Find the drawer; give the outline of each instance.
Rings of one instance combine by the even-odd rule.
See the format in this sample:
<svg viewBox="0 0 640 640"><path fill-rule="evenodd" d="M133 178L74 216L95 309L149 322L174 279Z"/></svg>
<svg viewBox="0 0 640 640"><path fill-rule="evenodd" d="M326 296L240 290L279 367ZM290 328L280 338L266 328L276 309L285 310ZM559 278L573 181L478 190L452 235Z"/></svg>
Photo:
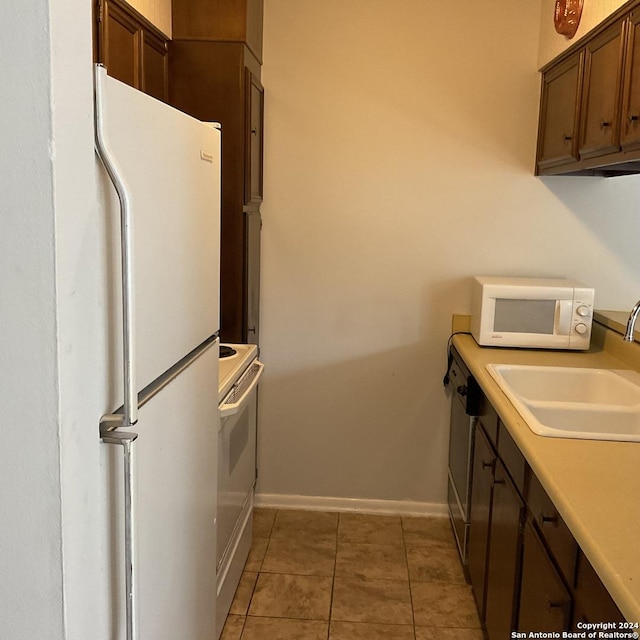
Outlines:
<svg viewBox="0 0 640 640"><path fill-rule="evenodd" d="M536 476L532 473L530 479L527 503L531 516L563 576L568 584L572 585L574 580L578 550L578 545L570 531Z"/></svg>
<svg viewBox="0 0 640 640"><path fill-rule="evenodd" d="M483 396L480 404L479 421L481 423L490 443L496 449L498 438L498 415L486 398Z"/></svg>
<svg viewBox="0 0 640 640"><path fill-rule="evenodd" d="M524 497L527 483L528 471L528 465L523 455L503 423L499 421L498 452L514 484L520 495Z"/></svg>

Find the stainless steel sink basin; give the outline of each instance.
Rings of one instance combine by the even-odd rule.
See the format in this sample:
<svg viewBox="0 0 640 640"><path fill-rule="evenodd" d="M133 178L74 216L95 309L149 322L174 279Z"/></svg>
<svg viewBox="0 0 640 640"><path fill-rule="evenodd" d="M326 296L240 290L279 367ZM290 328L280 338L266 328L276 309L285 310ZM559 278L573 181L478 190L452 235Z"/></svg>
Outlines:
<svg viewBox="0 0 640 640"><path fill-rule="evenodd" d="M542 436L588 439L632 441L640 441L640 373L629 370L621 370L490 364L486 368L533 431Z"/></svg>

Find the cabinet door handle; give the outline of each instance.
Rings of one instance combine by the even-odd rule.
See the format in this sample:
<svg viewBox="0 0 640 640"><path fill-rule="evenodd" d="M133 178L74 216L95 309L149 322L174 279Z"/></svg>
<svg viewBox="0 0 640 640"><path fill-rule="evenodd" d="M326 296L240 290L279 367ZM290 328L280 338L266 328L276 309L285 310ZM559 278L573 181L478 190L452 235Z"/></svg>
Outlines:
<svg viewBox="0 0 640 640"><path fill-rule="evenodd" d="M488 468L493 469L495 465L495 459L489 462L483 461L482 460L481 466L482 464L482 470L486 470Z"/></svg>
<svg viewBox="0 0 640 640"><path fill-rule="evenodd" d="M628 119L630 123L632 123L638 121L640 118L640 116L636 114L630 112L628 116Z"/></svg>
<svg viewBox="0 0 640 640"><path fill-rule="evenodd" d="M465 397L467 394L467 387L464 385L459 385L456 390L459 395L463 397Z"/></svg>
<svg viewBox="0 0 640 640"><path fill-rule="evenodd" d="M554 609L560 609L564 608L565 604L563 601L556 601L552 600L549 596L545 596L545 597L547 604L547 611L550 612Z"/></svg>
<svg viewBox="0 0 640 640"><path fill-rule="evenodd" d="M563 140L565 143L568 142L572 141L572 137L571 135L563 134Z"/></svg>
<svg viewBox="0 0 640 640"><path fill-rule="evenodd" d="M501 485L505 484L505 480L504 478L498 479L494 478L493 484L496 485Z"/></svg>
<svg viewBox="0 0 640 640"><path fill-rule="evenodd" d="M555 525L557 525L558 521L558 517L556 513L556 515L549 516L545 516L543 512L541 511L538 515L538 521L540 525L540 526L544 526L545 523L551 523Z"/></svg>
<svg viewBox="0 0 640 640"><path fill-rule="evenodd" d="M611 124L611 123L607 121L601 120L600 123L600 128L603 129L604 129L610 126Z"/></svg>

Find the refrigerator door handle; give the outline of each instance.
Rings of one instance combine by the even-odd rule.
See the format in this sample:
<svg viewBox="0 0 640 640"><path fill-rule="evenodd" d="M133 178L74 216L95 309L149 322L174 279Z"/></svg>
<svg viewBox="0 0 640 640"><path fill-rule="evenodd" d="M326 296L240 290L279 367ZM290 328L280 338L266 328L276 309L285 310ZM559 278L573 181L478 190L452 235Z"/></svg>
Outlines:
<svg viewBox="0 0 640 640"><path fill-rule="evenodd" d="M109 150L109 146L104 134L104 115L105 103L102 94L107 77L106 67L97 63L94 67L94 105L95 127L95 148L116 190L120 204L121 216L121 249L122 283L123 335L124 402L123 415L105 415L101 421L101 431L110 430L119 427L130 427L136 424L138 407L136 382L135 359L134 289L133 266L133 223L129 196L126 185L120 174L117 164Z"/></svg>
<svg viewBox="0 0 640 640"><path fill-rule="evenodd" d="M122 431L118 430L102 434L102 441L107 444L122 445L124 456L124 528L125 589L126 607L126 640L137 640L138 636L136 589L136 578L135 569L136 565L135 548L135 529L134 525L135 517L133 494L134 460L132 453L132 445L139 434L129 431Z"/></svg>

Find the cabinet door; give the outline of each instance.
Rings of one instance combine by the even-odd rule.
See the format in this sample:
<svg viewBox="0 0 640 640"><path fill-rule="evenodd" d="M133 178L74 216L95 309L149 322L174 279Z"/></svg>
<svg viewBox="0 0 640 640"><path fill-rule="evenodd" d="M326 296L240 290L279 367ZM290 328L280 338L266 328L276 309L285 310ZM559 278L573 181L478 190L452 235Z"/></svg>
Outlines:
<svg viewBox="0 0 640 640"><path fill-rule="evenodd" d="M531 474L527 504L532 518L567 584L573 585L578 551L578 544L536 476Z"/></svg>
<svg viewBox="0 0 640 640"><path fill-rule="evenodd" d="M497 460L495 469L491 514L485 612L485 623L489 640L503 640L510 637L511 632L515 627L516 606L518 601L521 552L521 534L524 505L515 487L511 481L501 461Z"/></svg>
<svg viewBox="0 0 640 640"><path fill-rule="evenodd" d="M581 550L578 556L574 594L575 601L572 630L577 630L577 623L616 622L623 622L624 618L599 577Z"/></svg>
<svg viewBox="0 0 640 640"><path fill-rule="evenodd" d="M620 138L620 108L621 94L623 22L618 22L586 45L582 105L580 157L587 158L618 151Z"/></svg>
<svg viewBox="0 0 640 640"><path fill-rule="evenodd" d="M264 93L263 87L257 78L247 68L246 73L246 128L245 177L245 205L261 202L263 197L263 127Z"/></svg>
<svg viewBox="0 0 640 640"><path fill-rule="evenodd" d="M99 49L100 53L100 60L106 67L109 75L131 86L138 88L140 84L139 72L140 66L140 61L139 57L141 32L135 19L116 3L105 0L98 14L103 24L101 33L102 45Z"/></svg>
<svg viewBox="0 0 640 640"><path fill-rule="evenodd" d="M246 294L247 298L246 305L246 313L247 323L244 341L253 344L259 344L259 329L260 289L260 264L261 242L261 230L262 224L261 215L259 211L245 213L246 271Z"/></svg>
<svg viewBox="0 0 640 640"><path fill-rule="evenodd" d="M560 65L543 74L538 147L538 167L543 168L578 161L578 129L582 71L582 54L577 53Z"/></svg>
<svg viewBox="0 0 640 640"><path fill-rule="evenodd" d="M537 534L531 524L527 522L524 529L523 557L521 587L518 623L518 630L525 632L560 632L568 630L570 617L571 598L558 572L552 562Z"/></svg>
<svg viewBox="0 0 640 640"><path fill-rule="evenodd" d="M484 617L484 607L487 555L491 509L491 501L493 478L493 472L497 458L488 442L484 432L477 422L474 449L473 466L468 555L468 564L470 577L480 617Z"/></svg>
<svg viewBox="0 0 640 640"><path fill-rule="evenodd" d="M143 39L142 62L141 66L142 78L142 90L146 93L164 102L168 102L168 48L166 42L148 32L144 32Z"/></svg>
<svg viewBox="0 0 640 640"><path fill-rule="evenodd" d="M105 66L109 75L162 101L168 101L168 41L152 24L121 0L98 0L98 10L96 14L97 25L95 29L97 60Z"/></svg>
<svg viewBox="0 0 640 640"><path fill-rule="evenodd" d="M640 23L640 10L635 10L631 15L627 24L627 43L625 55L625 65L623 99L621 113L621 148L626 151L640 148L640 34L637 27Z"/></svg>

